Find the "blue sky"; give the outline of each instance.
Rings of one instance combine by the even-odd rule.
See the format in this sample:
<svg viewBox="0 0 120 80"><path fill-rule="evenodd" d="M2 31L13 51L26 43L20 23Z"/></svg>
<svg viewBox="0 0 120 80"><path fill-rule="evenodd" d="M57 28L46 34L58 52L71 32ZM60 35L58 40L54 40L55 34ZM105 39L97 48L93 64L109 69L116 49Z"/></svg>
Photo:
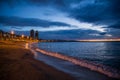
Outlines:
<svg viewBox="0 0 120 80"><path fill-rule="evenodd" d="M29 32L31 29L38 30L40 35L40 38L45 39L75 39L102 38L116 38L120 37L120 7L119 5L120 1L118 0L0 0L0 29L7 31L9 31L13 30L18 34L22 34L29 35Z"/></svg>

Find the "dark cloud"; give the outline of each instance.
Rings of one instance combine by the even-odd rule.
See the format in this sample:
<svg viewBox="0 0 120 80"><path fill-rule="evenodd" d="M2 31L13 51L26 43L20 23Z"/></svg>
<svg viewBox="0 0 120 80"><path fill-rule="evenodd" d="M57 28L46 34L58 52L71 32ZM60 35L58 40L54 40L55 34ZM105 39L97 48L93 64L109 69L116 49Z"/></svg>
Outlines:
<svg viewBox="0 0 120 80"><path fill-rule="evenodd" d="M0 10L3 6L7 6L11 8L14 8L19 5L27 3L25 0L0 0Z"/></svg>
<svg viewBox="0 0 120 80"><path fill-rule="evenodd" d="M120 21L118 21L118 22L114 24L109 26L111 28L115 28L120 29Z"/></svg>
<svg viewBox="0 0 120 80"><path fill-rule="evenodd" d="M114 25L113 24L117 26L111 26L110 27L116 28L120 28L119 25L118 25L114 23L118 23L120 20L120 8L119 3L120 5L120 0L28 0L28 2L30 2L35 5L47 5L55 7L62 11L64 11L68 13L70 15L68 16L76 19L80 21L86 22L93 23L97 25L108 25L108 28L111 24ZM76 6L77 7L73 7L72 9L72 5Z"/></svg>
<svg viewBox="0 0 120 80"><path fill-rule="evenodd" d="M98 34L103 35L108 34L105 32L103 32Z"/></svg>
<svg viewBox="0 0 120 80"><path fill-rule="evenodd" d="M57 22L53 22L45 20L38 19L28 18L12 17L10 17L0 16L0 24L8 26L39 26L43 27L56 26L71 26L65 23Z"/></svg>
<svg viewBox="0 0 120 80"><path fill-rule="evenodd" d="M66 6L68 4L64 3L68 0L27 0L27 2L35 5L52 5L55 6L53 5L62 6Z"/></svg>
<svg viewBox="0 0 120 80"><path fill-rule="evenodd" d="M17 6L23 4L29 5L33 6L31 5L42 6L51 6L58 9L59 10L63 11L68 13L69 17L75 18L76 19L80 21L92 23L97 24L104 24L108 25L112 22L116 22L120 20L120 8L119 3L120 5L120 0L0 0L1 5L3 4L7 4L11 6ZM71 7L72 5L77 6L75 7Z"/></svg>
<svg viewBox="0 0 120 80"><path fill-rule="evenodd" d="M119 3L120 5L120 0L94 0L94 3L84 4L84 5L83 7L79 7L79 6L73 9L71 9L71 16L69 16L75 18L80 21L92 23L97 24L108 25L108 27L110 23L111 24L115 22L118 22L120 19L120 8ZM113 28L117 28L115 27L113 26Z"/></svg>

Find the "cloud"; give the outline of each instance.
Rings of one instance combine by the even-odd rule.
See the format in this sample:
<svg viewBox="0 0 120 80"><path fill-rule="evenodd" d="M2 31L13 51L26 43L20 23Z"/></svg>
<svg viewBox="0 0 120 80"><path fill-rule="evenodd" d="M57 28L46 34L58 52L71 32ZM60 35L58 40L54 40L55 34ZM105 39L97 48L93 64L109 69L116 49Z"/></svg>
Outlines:
<svg viewBox="0 0 120 80"><path fill-rule="evenodd" d="M4 1L6 0L1 0L0 3L2 7L1 8L1 13L4 12L3 14L5 14L9 13L9 15L16 16L18 15L23 17L24 16L28 18L28 16L34 18L38 18L36 17L43 18L43 16L46 17L44 18L50 17L52 21L52 18L50 16L54 17L55 15L59 16L62 14L58 15L56 15L60 13L60 12L64 14L65 12L69 18L75 19L81 22L91 23L97 25L107 25L109 26L114 28L114 26L110 26L111 25L115 25L116 22L117 24L120 19L120 8L119 4L120 0L16 0L10 0ZM9 9L8 10L9 11L5 11L6 8L5 7L6 5L10 7L11 6L13 6L13 10ZM4 7L2 10L3 5ZM16 8L19 7L20 5L20 8ZM13 13L9 12L12 11ZM51 10L50 9L54 9L52 10ZM30 13L33 12L32 14ZM30 7L31 5L31 9ZM51 11L49 12L49 10ZM23 12L24 10L24 14ZM28 14L27 12L28 10ZM43 15L41 14L45 14ZM23 7L24 6L26 7ZM26 8L27 7L29 8ZM21 11L18 11L19 10Z"/></svg>
<svg viewBox="0 0 120 80"><path fill-rule="evenodd" d="M85 22L93 23L99 25L110 25L115 23L119 21L120 19L120 14L119 16L120 12L120 7L118 3L120 3L120 0L91 0L91 2L88 0L84 0L79 3L74 4L74 7L72 8L71 9L70 17L76 18L77 20ZM114 25L113 28L116 28Z"/></svg>
<svg viewBox="0 0 120 80"><path fill-rule="evenodd" d="M108 25L108 29L109 27L109 26L113 28L120 28L118 24L115 23L119 23L120 19L120 5L119 7L120 0L29 0L27 1L32 3L31 4L39 6L43 6L46 5L51 6L61 11L62 12L66 12L69 17L77 20L81 22L85 22L90 23L97 25ZM116 26L113 26L114 25Z"/></svg>
<svg viewBox="0 0 120 80"><path fill-rule="evenodd" d="M37 30L41 32L45 32L50 31L50 32L54 31L58 31L71 30L75 30L80 29L76 27L62 26L56 26L44 27L38 26L40 27L34 27L28 26L24 27L14 26L4 26L7 27L8 31L10 30L19 31L30 31L32 29ZM6 29L5 27L4 29ZM0 29L1 29L1 28L0 27Z"/></svg>
<svg viewBox="0 0 120 80"><path fill-rule="evenodd" d="M112 35L110 34L106 34L106 33L101 35L100 33L93 33L88 35L93 36L97 36L101 37L99 36L106 37L112 37Z"/></svg>
<svg viewBox="0 0 120 80"><path fill-rule="evenodd" d="M80 39L91 39L95 38L96 40L96 38L101 39L99 38L104 38L113 37L108 35L112 35L109 33L107 33L103 35L101 35L99 31L93 30L85 30L79 29L75 29L73 30L66 30L54 31L50 32L52 31L43 32L39 32L41 33L41 38L45 39L49 38L50 39L77 39L75 40ZM99 35L100 36L96 36L95 34ZM92 35L93 33L94 35Z"/></svg>
<svg viewBox="0 0 120 80"><path fill-rule="evenodd" d="M8 26L39 26L43 27L56 26L71 26L65 23L57 22L55 22L44 20L39 19L27 18L13 17L7 17L3 16L5 17L1 16L0 17L0 24Z"/></svg>
<svg viewBox="0 0 120 80"><path fill-rule="evenodd" d="M120 29L120 19L118 22L111 25L108 27L113 28Z"/></svg>
<svg viewBox="0 0 120 80"><path fill-rule="evenodd" d="M106 27L106 25L100 25L102 26L98 25L95 25L91 23L80 22L74 19L67 17L63 16L55 18L54 19L50 21L51 20L45 20L32 18L28 18L12 17L5 17L1 16L0 19L0 23L4 26L12 26L12 28L14 27L18 28L22 27L26 28L25 27L29 28L27 27L36 28L38 27L41 32L41 30L46 31L52 31L65 30L80 29L90 30L88 29L93 30L94 30L102 32L105 32L105 28L101 28L104 27ZM26 30L28 29L23 29ZM22 28L21 30L23 30ZM47 28L44 28L45 27Z"/></svg>

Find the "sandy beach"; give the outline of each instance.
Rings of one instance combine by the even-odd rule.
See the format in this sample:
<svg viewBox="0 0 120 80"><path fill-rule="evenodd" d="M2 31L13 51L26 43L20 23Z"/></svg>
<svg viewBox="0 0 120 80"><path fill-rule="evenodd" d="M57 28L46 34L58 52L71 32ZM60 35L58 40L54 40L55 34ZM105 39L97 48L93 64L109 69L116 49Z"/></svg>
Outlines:
<svg viewBox="0 0 120 80"><path fill-rule="evenodd" d="M0 80L74 80L74 78L69 75L54 68L42 62L35 59L34 60L33 54L30 50L26 49L25 48L25 42L16 42L6 41L6 42L4 41L0 41Z"/></svg>

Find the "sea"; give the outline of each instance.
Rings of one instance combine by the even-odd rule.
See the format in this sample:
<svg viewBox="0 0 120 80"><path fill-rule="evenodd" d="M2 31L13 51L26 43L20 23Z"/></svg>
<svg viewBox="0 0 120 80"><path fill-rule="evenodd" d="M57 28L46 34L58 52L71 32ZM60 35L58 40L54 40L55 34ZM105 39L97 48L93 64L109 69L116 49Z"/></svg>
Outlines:
<svg viewBox="0 0 120 80"><path fill-rule="evenodd" d="M39 48L36 50L39 51L38 56L36 58L40 60L43 60L47 63L51 64L49 65L53 65L57 68L60 68L61 70L60 66L63 66L63 71L70 73L70 70L66 71L65 70L65 67L70 67L68 66L70 65L74 66L71 64L77 65L77 68L75 69L75 66L71 69L73 69L71 72L73 75L74 73L74 70L78 71L76 69L79 69L78 65L79 66L81 66L97 72L101 72L99 73L104 74L110 77L115 77L119 78L120 70L120 42L40 42L35 45ZM44 55L52 56L50 58L46 58L46 57L40 54L40 53L44 53ZM81 74L78 74L77 77L79 77L78 79L80 78L79 75ZM53 58L52 58L53 57L56 58L54 61ZM89 80L90 78L88 79L83 79L85 80ZM102 80L106 80L104 77ZM90 80L94 80L94 78L93 78ZM61 60L60 62L60 59L63 60L63 62ZM46 60L44 59L48 59L50 60ZM59 60L57 60L58 57L59 59ZM70 68L66 68L67 69L68 69ZM53 61L52 63L52 59ZM60 63L61 61L62 63ZM76 72L75 74L76 76ZM44 57L41 57L42 56ZM72 63L69 63L70 62ZM64 65L67 65L65 66Z"/></svg>

